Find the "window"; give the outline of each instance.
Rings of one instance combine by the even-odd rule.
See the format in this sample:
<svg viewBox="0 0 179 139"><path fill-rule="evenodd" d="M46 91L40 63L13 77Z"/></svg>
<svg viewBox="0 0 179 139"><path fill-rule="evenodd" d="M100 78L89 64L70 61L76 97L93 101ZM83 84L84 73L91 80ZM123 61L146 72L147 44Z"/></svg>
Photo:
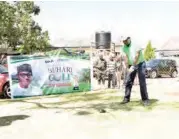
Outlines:
<svg viewBox="0 0 179 139"><path fill-rule="evenodd" d="M167 61L161 60L159 65L161 66L159 67L165 67L167 65Z"/></svg>
<svg viewBox="0 0 179 139"><path fill-rule="evenodd" d="M167 61L167 66L176 66L176 61L170 60Z"/></svg>

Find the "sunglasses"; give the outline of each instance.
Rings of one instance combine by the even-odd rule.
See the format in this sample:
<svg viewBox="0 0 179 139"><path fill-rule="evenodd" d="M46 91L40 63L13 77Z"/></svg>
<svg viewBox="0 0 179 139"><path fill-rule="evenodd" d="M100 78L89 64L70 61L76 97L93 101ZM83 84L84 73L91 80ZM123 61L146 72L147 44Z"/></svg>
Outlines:
<svg viewBox="0 0 179 139"><path fill-rule="evenodd" d="M27 74L23 73L19 73L18 75L24 78L25 77L31 78L30 77L33 75L30 73L25 73Z"/></svg>

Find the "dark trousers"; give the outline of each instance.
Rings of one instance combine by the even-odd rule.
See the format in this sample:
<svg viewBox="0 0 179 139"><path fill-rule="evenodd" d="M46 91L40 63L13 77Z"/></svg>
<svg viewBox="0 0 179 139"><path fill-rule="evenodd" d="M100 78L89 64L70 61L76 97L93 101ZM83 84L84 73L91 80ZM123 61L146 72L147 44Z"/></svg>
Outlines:
<svg viewBox="0 0 179 139"><path fill-rule="evenodd" d="M148 100L148 95L147 91L146 82L145 72L146 66L145 62L143 62L137 65L135 70L133 72L129 72L127 76L125 88L125 99L129 100L130 101L131 92L135 77L136 77L136 73L138 73L138 75L140 86L140 91L142 100Z"/></svg>
<svg viewBox="0 0 179 139"><path fill-rule="evenodd" d="M114 88L116 85L116 73L114 72L112 72L108 74L108 88L111 88L111 81L112 83L112 87Z"/></svg>
<svg viewBox="0 0 179 139"><path fill-rule="evenodd" d="M101 81L104 86L105 84L105 78L104 74L100 73L99 73L97 78L98 80L98 85L101 85Z"/></svg>

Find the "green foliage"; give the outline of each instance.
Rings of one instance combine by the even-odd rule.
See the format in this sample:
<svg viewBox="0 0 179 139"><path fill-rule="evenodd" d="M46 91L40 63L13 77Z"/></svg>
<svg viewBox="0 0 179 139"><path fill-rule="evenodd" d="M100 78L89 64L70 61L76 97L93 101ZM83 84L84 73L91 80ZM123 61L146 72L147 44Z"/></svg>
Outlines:
<svg viewBox="0 0 179 139"><path fill-rule="evenodd" d="M81 75L81 79L80 80L81 82L85 82L89 83L90 81L90 69L83 69Z"/></svg>
<svg viewBox="0 0 179 139"><path fill-rule="evenodd" d="M144 52L144 57L146 61L148 61L155 58L156 57L155 54L155 49L152 47L151 42L152 41L149 41L146 48Z"/></svg>
<svg viewBox="0 0 179 139"><path fill-rule="evenodd" d="M0 45L4 45L5 43L8 47L12 47L15 51L17 49L21 52L28 53L45 50L49 45L49 38L47 30L43 32L40 26L33 20L33 16L37 16L40 12L40 8L33 3L35 2L29 1L20 1L18 2L0 2ZM19 46L18 48L16 47Z"/></svg>

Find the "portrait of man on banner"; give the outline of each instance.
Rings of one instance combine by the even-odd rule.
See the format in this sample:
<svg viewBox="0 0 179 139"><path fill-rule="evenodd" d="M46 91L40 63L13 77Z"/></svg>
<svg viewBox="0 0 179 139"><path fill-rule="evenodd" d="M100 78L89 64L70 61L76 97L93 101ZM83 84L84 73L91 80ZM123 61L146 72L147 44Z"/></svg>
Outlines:
<svg viewBox="0 0 179 139"><path fill-rule="evenodd" d="M39 95L43 95L43 94L42 90L38 87L37 87L32 84L33 78L32 68L30 64L22 64L17 67L17 74L18 84L14 84L12 87L12 88L11 92L13 96L28 96Z"/></svg>

